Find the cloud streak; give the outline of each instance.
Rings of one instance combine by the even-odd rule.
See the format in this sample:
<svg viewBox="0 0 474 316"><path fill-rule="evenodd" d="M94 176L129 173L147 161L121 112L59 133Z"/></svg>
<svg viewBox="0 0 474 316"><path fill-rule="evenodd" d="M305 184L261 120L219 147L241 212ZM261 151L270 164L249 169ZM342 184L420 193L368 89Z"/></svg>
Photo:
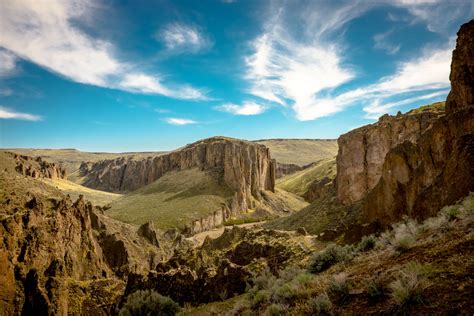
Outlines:
<svg viewBox="0 0 474 316"><path fill-rule="evenodd" d="M109 88L119 89L134 92L159 94L174 98L193 99L201 99L204 95L200 90L190 87L175 85L164 86L158 76L135 70L132 64L120 60L115 57L117 49L109 42L91 37L80 29L75 22L92 18L94 14L93 1L65 0L51 0L46 4L41 1L15 0L0 1L0 46L5 48L21 58L25 59L75 82Z"/></svg>
<svg viewBox="0 0 474 316"><path fill-rule="evenodd" d="M249 101L245 102L241 105L230 103L223 104L222 106L217 107L218 110L236 115L241 115L246 116L257 115L263 113L267 108L266 106L252 102Z"/></svg>
<svg viewBox="0 0 474 316"><path fill-rule="evenodd" d="M161 31L157 33L156 38L162 41L167 48L172 51L195 53L208 48L213 44L197 27L180 23L172 23L165 26Z"/></svg>
<svg viewBox="0 0 474 316"><path fill-rule="evenodd" d="M9 108L2 106L0 106L0 119L14 119L18 120L35 121L41 121L43 118L41 116L28 113L17 112Z"/></svg>
<svg viewBox="0 0 474 316"><path fill-rule="evenodd" d="M166 122L171 125L183 126L185 125L196 124L197 122L193 120L189 119L181 118L166 118L165 121Z"/></svg>

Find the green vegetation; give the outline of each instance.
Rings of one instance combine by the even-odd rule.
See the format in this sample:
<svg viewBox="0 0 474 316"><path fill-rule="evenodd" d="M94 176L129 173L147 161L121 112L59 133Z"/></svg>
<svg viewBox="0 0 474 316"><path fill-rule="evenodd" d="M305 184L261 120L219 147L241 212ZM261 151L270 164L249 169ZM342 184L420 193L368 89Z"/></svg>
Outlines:
<svg viewBox="0 0 474 316"><path fill-rule="evenodd" d="M308 268L313 274L291 266L272 275L269 269L265 269L252 280L246 293L229 301L198 307L199 315L205 315L208 310L217 314L244 315L264 314L281 315L293 315L316 314L320 315L343 314L447 314L451 312L461 313L472 309L471 297L472 293L469 283L471 271L474 266L474 257L472 253L472 225L474 221L474 194L472 193L456 205L444 208L437 215L421 223L405 219L380 236L367 236L356 245L350 246L329 245L326 249L313 255ZM400 238L407 235L416 236L408 250L401 252L397 249ZM185 314L194 314L192 309ZM447 224L440 225L434 224L440 222Z"/></svg>
<svg viewBox="0 0 474 316"><path fill-rule="evenodd" d="M270 150L271 155L277 162L287 164L295 164L301 166L307 165L316 161L329 158L336 156L338 150L337 141L335 140L300 139L270 139L266 140L258 140L254 142L267 146Z"/></svg>
<svg viewBox="0 0 474 316"><path fill-rule="evenodd" d="M89 201L94 205L104 206L116 200L122 196L121 194L112 193L98 190L91 189L64 179L42 179L40 180L50 185L55 187L60 190L65 194L70 195L72 200L76 200L79 196L79 195L83 195L85 199Z"/></svg>
<svg viewBox="0 0 474 316"><path fill-rule="evenodd" d="M391 290L391 295L394 305L400 308L406 307L408 305L420 303L423 301L423 292L429 285L427 277L432 270L430 266L425 264L421 264L417 262L408 262L400 272L399 278L392 282L389 286Z"/></svg>
<svg viewBox="0 0 474 316"><path fill-rule="evenodd" d="M317 162L312 166L295 173L291 174L279 179L277 179L276 184L277 187L300 196L304 196L308 190L311 184L315 181L319 181L326 177L330 179L334 179L336 175L336 158L332 157L334 158L324 159Z"/></svg>
<svg viewBox="0 0 474 316"><path fill-rule="evenodd" d="M154 222L156 228L166 229L178 227L182 228L193 220L207 216L218 210L233 197L233 193L223 182L220 176L194 168L188 170L168 172L156 181L129 194L125 195L111 204L111 208L106 213L113 218L127 223L140 224L150 221Z"/></svg>
<svg viewBox="0 0 474 316"><path fill-rule="evenodd" d="M318 273L326 270L337 263L341 262L345 262L351 260L355 252L353 246L342 246L331 244L322 251L314 254L310 260L309 271L312 273Z"/></svg>
<svg viewBox="0 0 474 316"><path fill-rule="evenodd" d="M351 218L347 214L347 208L341 204L339 204L333 192L331 194L320 198L312 202L311 204L299 211L286 217L279 218L268 222L264 224L264 227L269 229L286 230L295 230L301 227L304 227L308 233L315 235L321 234L326 230L335 229L346 219Z"/></svg>
<svg viewBox="0 0 474 316"><path fill-rule="evenodd" d="M438 102L431 104L425 105L412 110L407 113L408 114L417 114L422 112L431 111L443 111L445 108L445 101L440 101L442 102Z"/></svg>
<svg viewBox="0 0 474 316"><path fill-rule="evenodd" d="M149 315L170 316L176 315L181 309L179 305L170 298L161 295L153 291L149 290L140 290L133 293L128 296L123 308L120 310L119 315L122 316L145 316Z"/></svg>

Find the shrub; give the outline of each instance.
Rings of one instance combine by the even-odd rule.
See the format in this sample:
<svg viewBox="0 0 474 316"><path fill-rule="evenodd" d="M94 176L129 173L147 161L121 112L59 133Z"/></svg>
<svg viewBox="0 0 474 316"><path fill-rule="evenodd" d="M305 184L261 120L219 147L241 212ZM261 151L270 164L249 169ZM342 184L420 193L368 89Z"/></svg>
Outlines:
<svg viewBox="0 0 474 316"><path fill-rule="evenodd" d="M288 306L287 305L277 304L271 304L270 307L269 305L265 311L264 315L275 316L284 315L287 310L288 310Z"/></svg>
<svg viewBox="0 0 474 316"><path fill-rule="evenodd" d="M129 295L126 302L122 308L119 313L120 316L130 316L153 315L158 315L167 316L174 315L181 310L180 306L170 298L161 295L151 290L139 290Z"/></svg>
<svg viewBox="0 0 474 316"><path fill-rule="evenodd" d="M460 209L459 205L454 205L452 206L447 206L441 209L441 214L446 217L448 221L452 221L456 219L460 216Z"/></svg>
<svg viewBox="0 0 474 316"><path fill-rule="evenodd" d="M309 270L312 273L318 273L328 269L335 264L341 262L349 261L354 256L354 249L350 246L340 246L332 244L322 251L314 254L310 261Z"/></svg>
<svg viewBox="0 0 474 316"><path fill-rule="evenodd" d="M270 292L267 290L261 290L257 292L256 293L253 297L252 302L252 307L257 308L265 304L269 301L270 297Z"/></svg>
<svg viewBox="0 0 474 316"><path fill-rule="evenodd" d="M356 248L358 252L365 252L371 250L375 247L377 240L377 239L374 235L370 235L368 236L364 236L359 243Z"/></svg>
<svg viewBox="0 0 474 316"><path fill-rule="evenodd" d="M375 301L377 301L383 298L386 294L386 290L383 284L379 278L374 278L367 283L367 292L370 300Z"/></svg>
<svg viewBox="0 0 474 316"><path fill-rule="evenodd" d="M343 272L333 276L330 281L328 289L330 294L335 299L337 303L341 304L345 303L349 296L349 284L347 276L347 274Z"/></svg>
<svg viewBox="0 0 474 316"><path fill-rule="evenodd" d="M391 294L394 305L398 307L403 307L422 302L423 298L422 296L423 292L429 285L429 284L426 278L432 271L432 266L420 264L416 262L409 262L400 272L400 277L390 284Z"/></svg>
<svg viewBox="0 0 474 316"><path fill-rule="evenodd" d="M327 294L323 293L312 299L310 302L312 313L322 315L332 315L332 312L333 306Z"/></svg>
<svg viewBox="0 0 474 316"><path fill-rule="evenodd" d="M417 223L411 220L405 220L405 222L394 226L393 229L393 237L391 241L391 244L395 250L401 253L407 251L413 247L417 239L418 231L418 227Z"/></svg>

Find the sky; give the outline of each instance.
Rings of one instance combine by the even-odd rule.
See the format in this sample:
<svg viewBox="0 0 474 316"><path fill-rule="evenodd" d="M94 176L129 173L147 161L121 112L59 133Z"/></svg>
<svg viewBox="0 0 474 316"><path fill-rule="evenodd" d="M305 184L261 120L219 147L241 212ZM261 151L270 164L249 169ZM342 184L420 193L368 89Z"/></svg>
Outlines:
<svg viewBox="0 0 474 316"><path fill-rule="evenodd" d="M0 0L0 147L55 148L75 148L86 151L105 151L109 152L171 150L203 138L220 135L252 140L271 138L336 138L354 128L373 123L384 113L393 114L445 99L450 89L449 77L451 57L459 27L474 17L474 0L295 1L206 0L196 1L28 0Z"/></svg>

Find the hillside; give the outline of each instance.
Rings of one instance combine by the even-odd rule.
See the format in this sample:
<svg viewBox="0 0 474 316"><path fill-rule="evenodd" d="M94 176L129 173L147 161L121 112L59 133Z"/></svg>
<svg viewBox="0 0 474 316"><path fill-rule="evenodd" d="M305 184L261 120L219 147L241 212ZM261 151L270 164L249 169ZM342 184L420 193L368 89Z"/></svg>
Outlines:
<svg viewBox="0 0 474 316"><path fill-rule="evenodd" d="M333 140L307 139L266 139L262 140L257 140L254 142L267 146L270 150L272 156L278 163L285 164L294 164L300 166L304 166L322 159L331 158L336 156L338 150L337 141Z"/></svg>
<svg viewBox="0 0 474 316"><path fill-rule="evenodd" d="M209 215L225 206L233 198L233 191L215 174L194 168L180 171L171 171L152 183L128 194L113 202L107 213L110 217L129 223L140 224L151 221L158 227L163 229L176 228L182 229L192 221Z"/></svg>
<svg viewBox="0 0 474 316"><path fill-rule="evenodd" d="M332 180L336 177L336 158L330 158L317 161L309 167L295 173L286 176L277 180L276 182L276 186L281 189L291 192L304 198L310 188L312 183L320 181L325 178Z"/></svg>
<svg viewBox="0 0 474 316"><path fill-rule="evenodd" d="M75 149L38 149L16 148L6 149L6 150L23 155L34 157L40 157L45 160L59 165L66 170L69 179L74 182L80 177L78 173L80 166L83 162L97 162L103 160L114 159L121 157L130 157L134 159L142 159L148 157L158 156L167 152L133 152L117 153L95 152L85 152Z"/></svg>

